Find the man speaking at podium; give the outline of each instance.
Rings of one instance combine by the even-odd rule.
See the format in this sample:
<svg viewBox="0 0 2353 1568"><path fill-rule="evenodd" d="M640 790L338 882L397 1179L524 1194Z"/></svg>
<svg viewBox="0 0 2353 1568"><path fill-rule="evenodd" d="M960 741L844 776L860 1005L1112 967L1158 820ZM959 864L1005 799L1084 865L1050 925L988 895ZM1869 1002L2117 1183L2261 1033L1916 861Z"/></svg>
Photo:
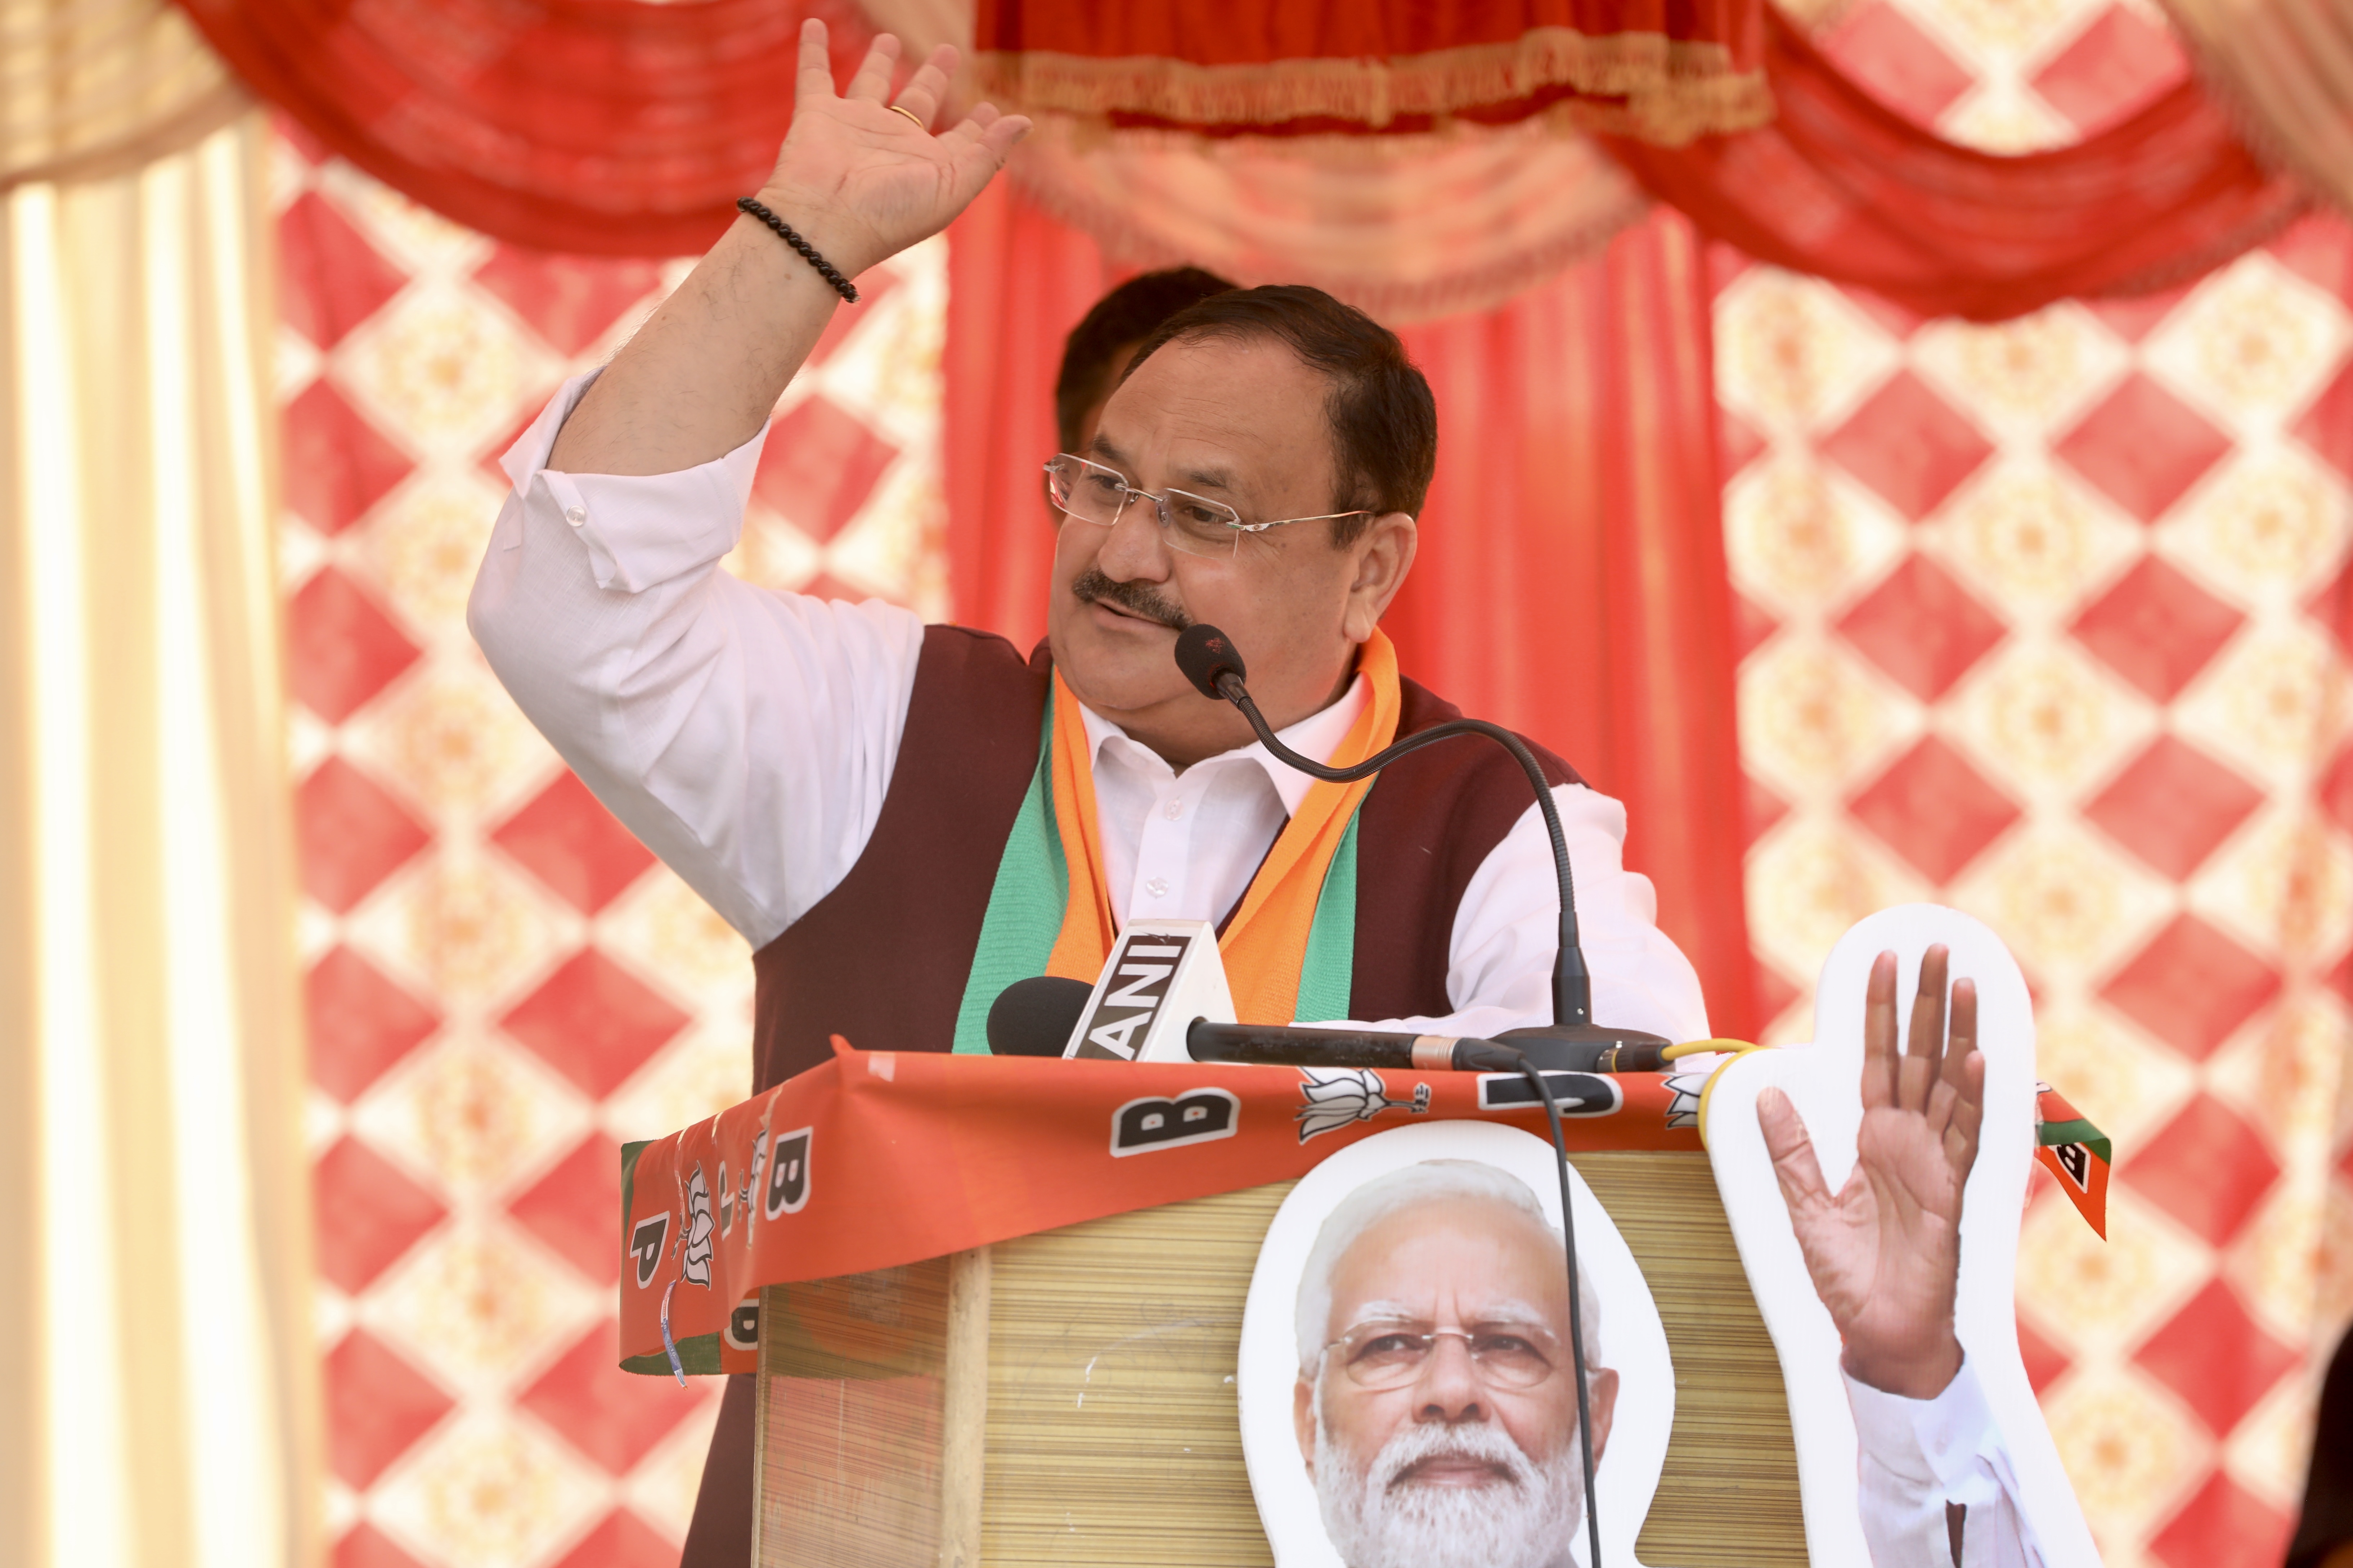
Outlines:
<svg viewBox="0 0 2353 1568"><path fill-rule="evenodd" d="M954 51L943 50L886 102L896 40L883 37L839 97L818 23L804 26L794 121L770 180L726 235L607 369L567 384L503 460L515 487L498 518L470 606L470 624L497 675L582 780L756 950L755 1087L765 1088L828 1058L829 1036L896 1050L985 1050L987 1008L1007 984L1045 973L1092 981L1122 922L1149 917L1213 921L1242 1022L1377 1020L1422 1032L1484 1036L1549 1019L1558 902L1549 847L1524 775L1496 747L1430 747L1353 786L1315 784L1271 760L1231 706L1199 695L1172 660L1178 629L1214 621L1250 656L1255 697L1292 748L1344 766L1456 711L1401 675L1378 621L1410 569L1437 438L1431 394L1391 332L1312 289L1238 289L1187 308L1139 349L1086 445L1048 464L1059 521L1046 647L1031 653L881 604L836 604L750 587L725 574L771 410L860 271L941 229L982 189L1027 125L987 108L933 135ZM1650 884L1620 866L1624 813L1546 755L1573 863L1598 1020L1685 1041L1709 1034L1694 972L1656 926ZM751 1388L731 1385L686 1552L687 1563L741 1565L750 1555Z"/></svg>

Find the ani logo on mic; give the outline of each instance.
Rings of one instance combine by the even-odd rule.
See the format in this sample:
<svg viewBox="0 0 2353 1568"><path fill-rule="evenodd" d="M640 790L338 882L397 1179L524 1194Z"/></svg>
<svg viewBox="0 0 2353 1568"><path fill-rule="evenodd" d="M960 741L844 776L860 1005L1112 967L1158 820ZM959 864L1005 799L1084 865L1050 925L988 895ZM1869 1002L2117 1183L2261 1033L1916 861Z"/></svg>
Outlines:
<svg viewBox="0 0 2353 1568"><path fill-rule="evenodd" d="M1080 1027L1078 1047L1070 1054L1082 1058L1134 1060L1169 994L1172 980L1195 939L1191 934L1135 933L1125 936Z"/></svg>

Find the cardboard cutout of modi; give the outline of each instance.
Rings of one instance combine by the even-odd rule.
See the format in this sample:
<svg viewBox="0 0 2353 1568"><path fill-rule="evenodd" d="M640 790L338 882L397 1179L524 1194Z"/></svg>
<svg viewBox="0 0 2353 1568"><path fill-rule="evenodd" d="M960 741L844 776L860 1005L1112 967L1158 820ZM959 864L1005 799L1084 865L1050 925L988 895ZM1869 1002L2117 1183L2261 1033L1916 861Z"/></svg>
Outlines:
<svg viewBox="0 0 2353 1568"><path fill-rule="evenodd" d="M1270 1226L1246 1305L1239 1377L1243 1442L1250 1479L1280 1568L1562 1568L1583 1562L1585 1501L1556 1160L1547 1142L1514 1128L1455 1124L1398 1129L1336 1153L1299 1183ZM1605 1559L1627 1564L1657 1485L1673 1415L1673 1377L1664 1330L1635 1258L1601 1206L1572 1170L1587 1361Z"/></svg>
<svg viewBox="0 0 2353 1568"><path fill-rule="evenodd" d="M1822 1568L2095 1568L2099 1560L2019 1355L2012 1300L2019 1223L2035 1142L2032 1013L2021 974L1992 932L1956 910L1909 905L1860 921L1824 965L1812 1046L1745 1054L1715 1068L1699 1116L1718 1195L1783 1379L1809 1559ZM1585 1511L1555 1158L1548 1142L1514 1128L1453 1123L1390 1131L1335 1153L1293 1189L1266 1236L1246 1305L1238 1375L1244 1457L1278 1568L1561 1568L1584 1563ZM1625 1240L1572 1167L1602 1556L1610 1568L1631 1563L1663 1467L1675 1402L1667 1341L1652 1295Z"/></svg>

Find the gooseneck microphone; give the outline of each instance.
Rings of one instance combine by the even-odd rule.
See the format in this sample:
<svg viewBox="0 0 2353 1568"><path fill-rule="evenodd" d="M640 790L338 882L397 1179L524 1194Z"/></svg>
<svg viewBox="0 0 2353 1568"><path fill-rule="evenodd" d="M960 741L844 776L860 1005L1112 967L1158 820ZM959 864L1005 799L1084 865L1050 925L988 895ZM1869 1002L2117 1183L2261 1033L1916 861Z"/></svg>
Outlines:
<svg viewBox="0 0 2353 1568"><path fill-rule="evenodd" d="M1578 940L1571 868L1556 803L1539 763L1520 738L1500 726L1476 720L1456 720L1413 733L1353 767L1336 768L1314 763L1277 739L1245 687L1246 669L1238 650L1218 627L1197 624L1179 635L1175 651L1178 666L1203 695L1229 700L1240 710L1267 751L1287 764L1315 778L1345 784L1370 776L1404 754L1459 735L1481 735L1504 746L1517 761L1532 786L1549 834L1559 892L1559 943L1553 973L1554 1021L1550 1027L1512 1029L1495 1041L1460 1041L1467 1064L1486 1070L1516 1071L1527 1079L1545 1109L1558 1168L1573 1355L1590 1563L1602 1562L1572 1194L1558 1104L1546 1070L1591 1070L1606 1054L1608 1070L1658 1070L1669 1043L1657 1036L1596 1026L1591 1020L1590 979Z"/></svg>
<svg viewBox="0 0 2353 1568"><path fill-rule="evenodd" d="M1213 626L1197 623L1177 637L1174 654L1180 669L1204 695L1230 701L1240 710L1266 750L1287 765L1321 780L1346 784L1370 776L1406 754L1455 736L1480 735L1504 747L1516 760L1530 784L1549 835L1559 894L1559 940L1552 977L1553 1025L1507 1031L1498 1039L1527 1054L1535 1067L1547 1070L1656 1071L1664 1064L1660 1055L1671 1043L1656 1035L1595 1025L1591 1016L1591 982L1579 939L1571 868L1557 807L1541 765L1522 739L1502 726L1478 720L1458 719L1415 732L1352 767L1335 768L1308 759L1279 741L1247 689L1245 663L1229 637Z"/></svg>
<svg viewBox="0 0 2353 1568"><path fill-rule="evenodd" d="M1518 1071L1519 1051L1491 1039L1388 1031L1220 1023L1196 1017L1184 1036L1187 1054L1193 1061L1255 1065L1368 1068L1393 1070ZM1090 1001L1092 988L1081 980L1054 976L1034 976L1011 984L997 996L987 1019L987 1035L992 1055L1060 1057ZM1595 1062L1582 1070L1620 1070Z"/></svg>

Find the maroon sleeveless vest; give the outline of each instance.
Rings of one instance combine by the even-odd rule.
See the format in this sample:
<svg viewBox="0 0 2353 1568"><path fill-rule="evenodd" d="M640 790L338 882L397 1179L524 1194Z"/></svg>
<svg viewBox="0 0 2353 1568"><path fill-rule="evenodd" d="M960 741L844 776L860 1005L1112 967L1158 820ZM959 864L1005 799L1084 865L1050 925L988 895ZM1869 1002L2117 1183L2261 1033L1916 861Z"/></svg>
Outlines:
<svg viewBox="0 0 2353 1568"><path fill-rule="evenodd" d="M864 1048L947 1051L1003 847L1036 765L1050 669L1043 647L1027 661L1001 637L937 625L926 628L900 751L881 811L866 848L841 884L755 954L755 1093L829 1058L834 1033ZM1449 1013L1446 976L1455 911L1471 877L1533 801L1525 775L1503 749L1473 738L1425 748L1384 769L1359 810L1356 918L1350 1016L1365 1020ZM1401 682L1400 737L1461 716L1458 710L1409 679ZM1566 763L1530 742L1553 784L1581 782Z"/></svg>
<svg viewBox="0 0 2353 1568"><path fill-rule="evenodd" d="M1050 670L1042 647L1027 661L1002 637L937 625L926 629L900 752L872 837L843 882L755 955L755 1093L829 1058L833 1033L866 1048L947 1051L1002 850L1037 763ZM1457 908L1471 877L1533 801L1525 774L1499 746L1468 738L1419 751L1385 769L1359 808L1357 904L1350 1016L1366 1020L1446 1014L1449 947ZM702 1480L681 1568L737 1568L750 1555L752 1534L753 1379L732 1377ZM1456 709L1406 679L1398 734L1409 734L1460 716ZM1529 742L1554 784L1581 782L1564 762Z"/></svg>

